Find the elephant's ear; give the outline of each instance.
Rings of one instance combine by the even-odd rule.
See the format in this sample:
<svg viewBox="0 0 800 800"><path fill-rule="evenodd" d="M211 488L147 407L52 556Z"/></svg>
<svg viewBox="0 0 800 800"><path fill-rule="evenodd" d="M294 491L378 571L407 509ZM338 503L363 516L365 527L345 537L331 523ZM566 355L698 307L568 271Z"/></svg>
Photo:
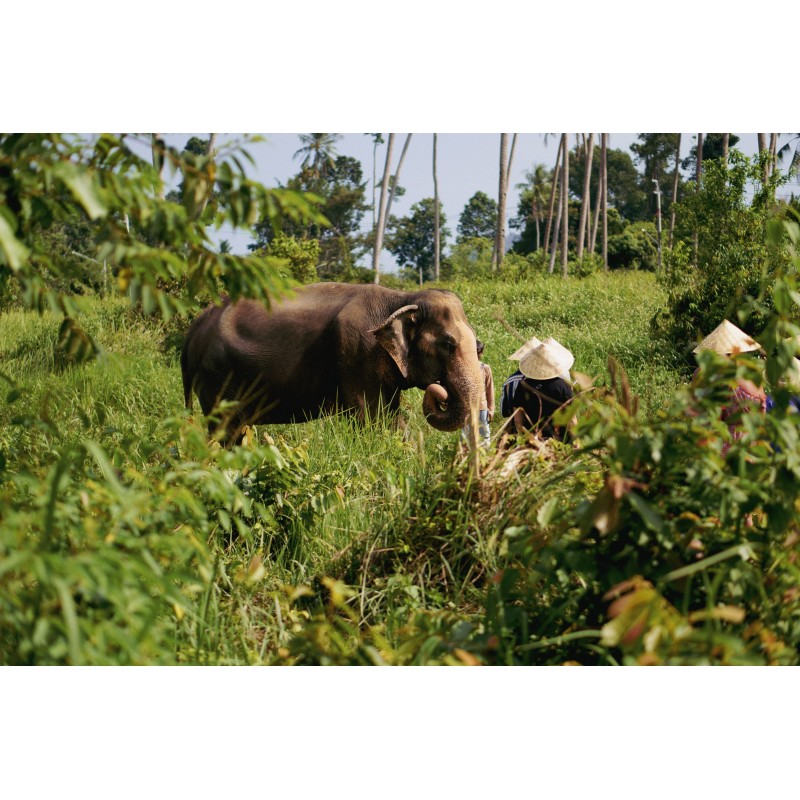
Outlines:
<svg viewBox="0 0 800 800"><path fill-rule="evenodd" d="M409 367L408 361L409 349L409 342L406 327L409 323L413 324L416 320L415 312L419 309L417 305L406 305L391 314L382 324L368 332L374 334L379 343L385 348L397 365L404 379L408 379Z"/></svg>

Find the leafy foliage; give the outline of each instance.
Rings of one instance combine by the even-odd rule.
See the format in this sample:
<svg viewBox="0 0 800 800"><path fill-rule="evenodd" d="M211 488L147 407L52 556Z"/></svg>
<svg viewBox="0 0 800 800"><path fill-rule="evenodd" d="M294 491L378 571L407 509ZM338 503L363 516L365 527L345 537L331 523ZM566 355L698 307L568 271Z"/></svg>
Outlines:
<svg viewBox="0 0 800 800"><path fill-rule="evenodd" d="M315 239L299 240L282 233L277 233L262 253L275 259L280 259L288 264L291 278L300 283L310 283L318 279L317 267L320 257L320 242Z"/></svg>
<svg viewBox="0 0 800 800"><path fill-rule="evenodd" d="M247 178L240 159L245 153L235 144L216 159L158 145L156 155L169 171L182 176L181 203L163 201L160 171L132 151L125 136L102 134L87 142L75 136L36 134L13 134L0 136L0 273L18 282L20 299L28 308L50 308L75 317L77 309L71 295L50 282L50 277L68 277L69 264L48 244L47 235L56 226L92 222L95 249L85 255L110 265L118 289L149 313L157 311L165 318L188 311L189 298L206 291L215 297L222 289L235 298L245 294L267 301L287 286L270 261L254 256L240 257L214 251L205 226L226 221L234 227L246 227L262 216L277 228L284 219L323 221L312 199L294 190L268 189ZM186 288L180 295L172 291L177 284Z"/></svg>
<svg viewBox="0 0 800 800"><path fill-rule="evenodd" d="M324 218L288 220L280 228L285 234L299 240L318 240L320 250L318 273L322 279L342 280L346 276L368 244L360 231L361 222L368 207L361 164L354 157L329 155L323 156L309 155L309 163L288 182L288 189L308 193L317 198ZM265 214L255 222L256 242L250 246L252 250L262 251L272 243L276 232L271 220ZM330 136L327 134L314 134L311 136Z"/></svg>
<svg viewBox="0 0 800 800"><path fill-rule="evenodd" d="M412 278L421 274L423 282L433 280L434 258L434 229L435 221L434 200L430 197L412 205L409 216L399 219L393 216L388 226L387 248L395 257L400 265ZM439 216L441 248L444 247L450 232L446 227L446 216L441 211Z"/></svg>
<svg viewBox="0 0 800 800"><path fill-rule="evenodd" d="M668 292L667 306L653 319L654 330L680 351L686 352L723 319L732 317L744 303L747 296L757 296L763 283L788 264L785 248L767 246L767 226L775 210L773 206L776 186L782 180L776 173L766 187L762 185L763 171L760 165L732 150L727 166L721 161L710 161L704 171L700 191L688 194L680 204L675 246L664 254L665 271L663 279ZM767 320L764 314L758 313L740 322L750 334L759 333ZM747 200L752 191L752 201Z"/></svg>
<svg viewBox="0 0 800 800"><path fill-rule="evenodd" d="M476 238L493 239L498 210L496 201L491 198L483 192L479 191L473 195L463 209L459 218L457 244Z"/></svg>

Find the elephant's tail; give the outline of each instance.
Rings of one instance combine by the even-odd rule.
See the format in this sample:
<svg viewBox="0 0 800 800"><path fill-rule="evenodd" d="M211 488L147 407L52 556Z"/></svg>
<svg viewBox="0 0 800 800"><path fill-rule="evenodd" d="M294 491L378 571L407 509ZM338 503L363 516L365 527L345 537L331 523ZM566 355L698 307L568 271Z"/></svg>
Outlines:
<svg viewBox="0 0 800 800"><path fill-rule="evenodd" d="M185 410L192 411L192 381L189 373L188 360L188 339L185 339L181 352L181 370L184 393Z"/></svg>

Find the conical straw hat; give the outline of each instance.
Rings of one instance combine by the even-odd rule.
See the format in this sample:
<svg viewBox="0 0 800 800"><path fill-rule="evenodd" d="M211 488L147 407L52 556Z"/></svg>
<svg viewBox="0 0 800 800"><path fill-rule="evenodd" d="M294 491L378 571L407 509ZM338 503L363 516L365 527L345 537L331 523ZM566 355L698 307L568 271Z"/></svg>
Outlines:
<svg viewBox="0 0 800 800"><path fill-rule="evenodd" d="M697 353L701 350L712 350L721 355L728 355L758 350L761 346L743 331L725 319L721 324L700 342L693 352Z"/></svg>
<svg viewBox="0 0 800 800"><path fill-rule="evenodd" d="M516 360L518 361L523 358L526 353L534 348L539 346L542 342L535 336L533 336L516 350L513 354L508 357L508 360Z"/></svg>
<svg viewBox="0 0 800 800"><path fill-rule="evenodd" d="M553 338L549 337L538 346L527 352L520 361L519 369L526 377L539 380L544 380L554 378L566 374L574 362L574 355Z"/></svg>

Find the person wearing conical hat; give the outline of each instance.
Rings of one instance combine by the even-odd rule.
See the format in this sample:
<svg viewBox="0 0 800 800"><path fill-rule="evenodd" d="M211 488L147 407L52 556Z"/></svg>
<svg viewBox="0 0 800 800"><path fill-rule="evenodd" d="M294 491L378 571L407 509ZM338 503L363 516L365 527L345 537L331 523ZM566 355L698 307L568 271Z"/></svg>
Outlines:
<svg viewBox="0 0 800 800"><path fill-rule="evenodd" d="M501 404L501 414L511 417L511 431L520 434L530 430L536 431L543 439L564 435L552 422L553 414L573 398L569 371L575 360L571 352L552 337L548 337L537 346L531 348L520 358L519 369L504 383Z"/></svg>
<svg viewBox="0 0 800 800"><path fill-rule="evenodd" d="M513 353L507 359L513 361L520 361L528 352L541 344L541 341L535 336L533 336L522 345Z"/></svg>
<svg viewBox="0 0 800 800"><path fill-rule="evenodd" d="M728 356L760 350L760 345L750 336L726 319L698 344L693 351L696 355L702 350L711 350L723 356Z"/></svg>
<svg viewBox="0 0 800 800"><path fill-rule="evenodd" d="M745 378L741 378L734 389L730 401L721 409L720 419L728 423L728 428L733 440L740 439L743 435L741 428L741 416L744 412L757 409L764 413L767 408L767 396L763 388ZM726 319L698 344L693 352L696 354L703 350L711 350L722 356L731 357L741 354L759 355L761 347L754 339ZM726 441L722 447L722 456L726 455L732 445ZM698 368L695 377L700 372Z"/></svg>

